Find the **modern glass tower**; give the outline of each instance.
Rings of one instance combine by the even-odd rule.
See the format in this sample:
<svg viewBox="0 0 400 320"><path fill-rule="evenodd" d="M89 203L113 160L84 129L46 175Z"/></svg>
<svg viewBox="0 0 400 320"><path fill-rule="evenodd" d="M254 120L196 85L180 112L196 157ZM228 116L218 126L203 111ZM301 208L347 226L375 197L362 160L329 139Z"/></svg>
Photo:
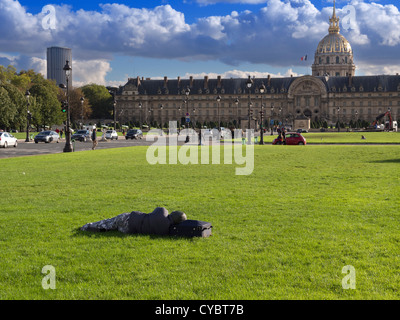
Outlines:
<svg viewBox="0 0 400 320"><path fill-rule="evenodd" d="M67 60L72 67L72 54L71 49L62 47L51 47L47 49L47 79L55 80L57 85L62 84L66 85L66 77L65 72L63 69L65 65ZM69 81L69 87L72 88L72 74Z"/></svg>

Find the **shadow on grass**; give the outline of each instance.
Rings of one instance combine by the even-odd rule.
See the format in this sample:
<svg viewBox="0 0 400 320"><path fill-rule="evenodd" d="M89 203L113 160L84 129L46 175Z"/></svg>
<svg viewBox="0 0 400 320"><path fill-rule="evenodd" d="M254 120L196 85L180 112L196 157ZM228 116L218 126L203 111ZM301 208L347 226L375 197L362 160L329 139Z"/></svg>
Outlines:
<svg viewBox="0 0 400 320"><path fill-rule="evenodd" d="M389 159L385 160L380 160L372 161L369 163L400 163L400 159Z"/></svg>
<svg viewBox="0 0 400 320"><path fill-rule="evenodd" d="M128 237L141 238L148 238L152 240L163 239L168 239L176 241L195 241L196 238L182 237L165 235L165 236L161 235L147 234L128 234L122 233L118 231L101 231L97 232L85 231L80 230L80 228L73 229L73 237L80 237L95 238L93 239L100 238L117 238L115 237L122 238Z"/></svg>

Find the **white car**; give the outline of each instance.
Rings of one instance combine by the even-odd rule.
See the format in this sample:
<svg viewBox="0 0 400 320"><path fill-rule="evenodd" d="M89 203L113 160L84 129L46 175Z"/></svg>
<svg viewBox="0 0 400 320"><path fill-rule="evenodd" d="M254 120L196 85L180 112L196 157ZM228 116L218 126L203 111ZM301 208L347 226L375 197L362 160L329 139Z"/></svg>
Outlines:
<svg viewBox="0 0 400 320"><path fill-rule="evenodd" d="M107 130L105 134L105 138L107 139L111 139L111 140L115 139L118 140L118 135L116 131L114 130Z"/></svg>
<svg viewBox="0 0 400 320"><path fill-rule="evenodd" d="M0 147L7 148L8 146L12 146L17 147L18 143L17 139L11 134L7 132L0 132Z"/></svg>

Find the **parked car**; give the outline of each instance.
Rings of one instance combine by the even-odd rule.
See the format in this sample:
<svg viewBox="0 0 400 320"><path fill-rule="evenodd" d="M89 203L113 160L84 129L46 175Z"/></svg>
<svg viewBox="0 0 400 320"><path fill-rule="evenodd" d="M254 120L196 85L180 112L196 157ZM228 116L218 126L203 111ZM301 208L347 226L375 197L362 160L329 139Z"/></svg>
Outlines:
<svg viewBox="0 0 400 320"><path fill-rule="evenodd" d="M18 143L17 139L11 134L7 132L0 132L0 147L7 148L8 146L12 146L17 147Z"/></svg>
<svg viewBox="0 0 400 320"><path fill-rule="evenodd" d="M290 132L286 133L286 145L305 145L307 144L306 140L300 133L294 132ZM278 137L279 138L274 139L272 144L275 145L279 145L283 144L283 140Z"/></svg>
<svg viewBox="0 0 400 320"><path fill-rule="evenodd" d="M308 133L308 130L304 129L299 129L295 132L300 133Z"/></svg>
<svg viewBox="0 0 400 320"><path fill-rule="evenodd" d="M141 139L143 138L143 134L141 130L139 129L132 129L128 131L125 137L127 139L125 140L132 139Z"/></svg>
<svg viewBox="0 0 400 320"><path fill-rule="evenodd" d="M107 130L105 136L106 139L111 139L111 140L115 139L118 140L118 135L116 131L114 130Z"/></svg>
<svg viewBox="0 0 400 320"><path fill-rule="evenodd" d="M86 142L86 141L91 139L91 132L88 130L78 130L77 132L72 135L71 139L80 141L82 142Z"/></svg>
<svg viewBox="0 0 400 320"><path fill-rule="evenodd" d="M41 142L50 143L54 141L58 143L60 138L59 134L54 131L45 131L41 132L33 138L35 143Z"/></svg>

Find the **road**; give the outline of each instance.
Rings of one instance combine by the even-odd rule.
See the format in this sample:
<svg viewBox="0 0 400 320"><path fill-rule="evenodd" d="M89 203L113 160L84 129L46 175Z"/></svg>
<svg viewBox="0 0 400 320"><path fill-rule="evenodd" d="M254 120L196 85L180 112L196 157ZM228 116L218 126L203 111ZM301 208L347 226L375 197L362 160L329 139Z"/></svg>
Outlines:
<svg viewBox="0 0 400 320"><path fill-rule="evenodd" d="M48 144L44 143L40 143L36 144L33 142L28 143L23 140L18 140L18 145L16 148L12 147L5 148L0 148L0 158L7 158L28 156L49 154L62 153L65 146L65 139L63 139L58 143L53 142ZM127 140L124 138L119 138L121 139L111 141L109 140L104 142L99 139L97 149L119 148L123 147L142 146L149 146L155 142L147 142L146 139L138 140ZM79 142L77 141L73 143L75 153L76 152L90 150L92 149L92 141L84 142Z"/></svg>

